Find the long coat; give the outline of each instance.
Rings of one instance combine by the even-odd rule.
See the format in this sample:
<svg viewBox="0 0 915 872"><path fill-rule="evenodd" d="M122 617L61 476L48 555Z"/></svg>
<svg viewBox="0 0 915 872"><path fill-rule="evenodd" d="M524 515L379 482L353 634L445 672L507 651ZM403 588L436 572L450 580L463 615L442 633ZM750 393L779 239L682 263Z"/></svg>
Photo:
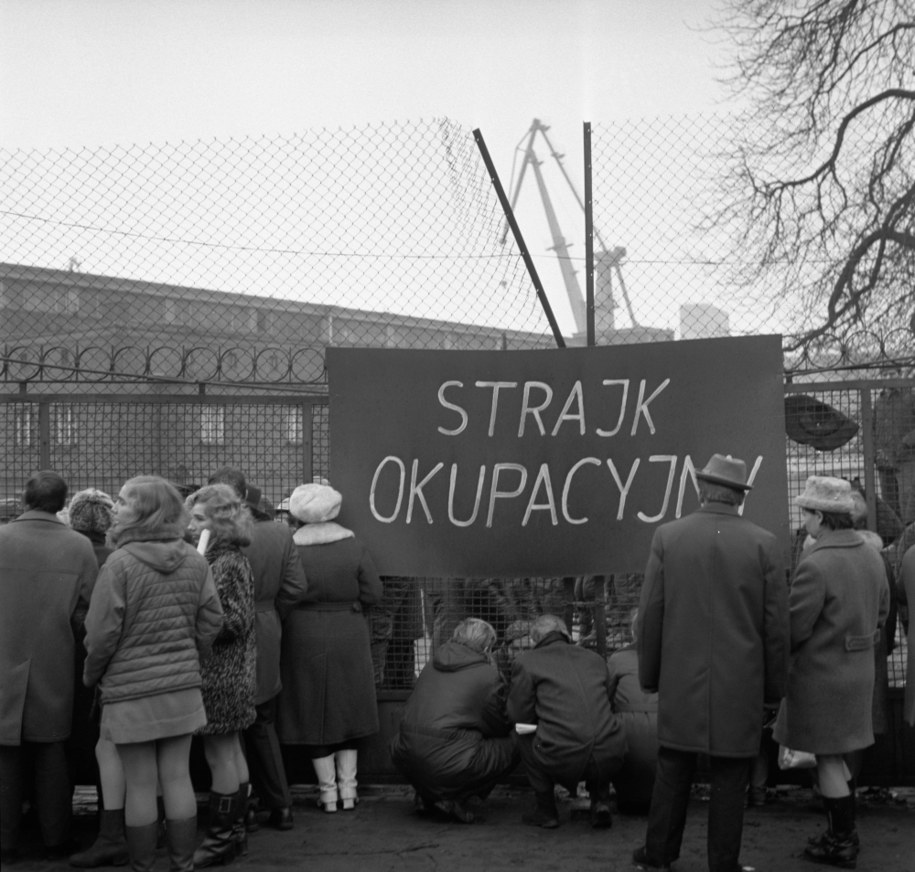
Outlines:
<svg viewBox="0 0 915 872"><path fill-rule="evenodd" d="M433 660L424 667L407 702L399 730L391 744L392 760L419 793L437 799L465 798L478 791L485 792L517 763L515 744L504 710L503 681L495 664L485 655L457 642L447 642L436 651Z"/></svg>
<svg viewBox="0 0 915 872"><path fill-rule="evenodd" d="M282 743L315 746L337 745L374 734L379 729L368 621L363 610L379 601L382 595L382 586L370 554L353 535L323 544L307 544L315 530L345 529L329 522L325 524L305 525L294 536L308 583L307 594L290 613L283 627L281 666L282 690L278 698L277 731Z"/></svg>
<svg viewBox="0 0 915 872"><path fill-rule="evenodd" d="M254 521L251 544L242 549L250 564L254 581L255 613L256 683L255 704L260 704L274 698L281 690L280 664L282 619L306 593L306 579L290 530L286 524L267 519Z"/></svg>
<svg viewBox="0 0 915 872"><path fill-rule="evenodd" d="M905 553L902 562L897 589L900 605L907 605L907 667L906 672L907 678L905 690L903 717L910 726L915 726L915 619L915 564L915 547L910 547Z"/></svg>
<svg viewBox="0 0 915 872"><path fill-rule="evenodd" d="M531 723L537 726L533 739L533 755L539 766L561 784L574 783L581 779L592 756L603 768L613 771L621 765L626 751L625 735L621 720L612 710L609 673L606 662L595 652L570 644L558 633L550 633L533 648L523 653L513 662L507 712L509 719L516 723Z"/></svg>
<svg viewBox="0 0 915 872"><path fill-rule="evenodd" d="M0 528L0 745L18 746L22 742L58 742L70 736L74 696L77 641L81 641L82 625L99 568L91 543L85 536L70 529L52 514L33 509Z"/></svg>
<svg viewBox="0 0 915 872"><path fill-rule="evenodd" d="M889 609L889 589L883 558L853 530L824 531L798 563L790 592L791 658L787 690L773 733L775 740L794 749L823 755L842 754L864 748L874 743L872 709L875 670L873 648Z"/></svg>
<svg viewBox="0 0 915 872"><path fill-rule="evenodd" d="M659 693L658 744L677 750L727 757L755 757L760 745L764 703L777 704L784 691L788 660L787 584L781 551L775 536L742 517L736 507L715 502L706 505L686 517L660 526L654 532L641 595L636 632L640 682L644 690Z"/></svg>
<svg viewBox="0 0 915 872"><path fill-rule="evenodd" d="M254 584L250 564L237 544L218 539L208 549L205 556L210 566L224 617L222 628L213 643L211 655L201 662L202 692L208 723L199 730L199 734L228 734L244 730L254 722L256 715L254 706L256 657L254 627Z"/></svg>

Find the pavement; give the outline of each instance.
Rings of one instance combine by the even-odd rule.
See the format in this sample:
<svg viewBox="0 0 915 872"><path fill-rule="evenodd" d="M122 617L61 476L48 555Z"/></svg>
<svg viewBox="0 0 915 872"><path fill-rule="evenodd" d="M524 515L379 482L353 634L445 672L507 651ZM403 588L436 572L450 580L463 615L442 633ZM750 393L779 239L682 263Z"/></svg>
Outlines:
<svg viewBox="0 0 915 872"><path fill-rule="evenodd" d="M587 816L588 800L559 796L560 828L546 830L522 824L521 815L533 801L529 789L515 786L497 787L484 806L485 819L467 825L441 816L422 816L414 810L412 790L402 785L360 785L360 803L354 811L328 814L317 807L314 785L293 786L295 827L283 833L263 826L249 837L249 853L227 867L232 872L262 872L289 869L318 872L568 872L632 870L631 852L644 841L645 818L614 814L611 829L592 829ZM820 804L810 790L791 785L770 790L767 805L746 809L742 861L763 872L812 872L816 867L800 856L807 837L822 829L825 819ZM884 872L915 872L915 788L879 789L859 789L858 826L862 847L857 869ZM674 872L705 872L707 791L700 784L693 792L681 858L673 865ZM95 798L93 789L80 788L74 801L74 830L84 848L95 836ZM10 867L18 872L48 872L70 868L65 860L45 860L33 834L22 842L27 855ZM157 872L169 869L165 850L158 851Z"/></svg>

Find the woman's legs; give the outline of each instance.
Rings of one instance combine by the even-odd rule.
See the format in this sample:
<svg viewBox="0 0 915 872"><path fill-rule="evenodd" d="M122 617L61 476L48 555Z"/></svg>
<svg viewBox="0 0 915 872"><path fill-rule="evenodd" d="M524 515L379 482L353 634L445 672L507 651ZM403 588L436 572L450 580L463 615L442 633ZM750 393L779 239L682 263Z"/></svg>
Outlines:
<svg viewBox="0 0 915 872"><path fill-rule="evenodd" d="M118 744L116 748L122 764L125 783L125 822L127 826L142 826L157 822L157 810L156 799L158 771L156 742L150 741L137 743Z"/></svg>
<svg viewBox="0 0 915 872"><path fill-rule="evenodd" d="M124 809L126 787L125 778L120 756L114 743L107 739L100 737L95 745L95 752L98 768L103 807L107 810Z"/></svg>
<svg viewBox="0 0 915 872"><path fill-rule="evenodd" d="M239 738L237 733L229 734L204 735L204 752L211 774L211 789L214 793L227 794L233 794L237 792L241 781L237 757L241 756ZM246 762L244 768L244 775L248 775Z"/></svg>
<svg viewBox="0 0 915 872"><path fill-rule="evenodd" d="M825 798L838 798L845 797L850 795L849 781L851 776L842 755L817 755L817 778L821 795Z"/></svg>
<svg viewBox="0 0 915 872"><path fill-rule="evenodd" d="M160 739L157 743L157 765L166 818L170 820L183 820L196 815L196 800L189 769L189 760L191 744L191 734Z"/></svg>

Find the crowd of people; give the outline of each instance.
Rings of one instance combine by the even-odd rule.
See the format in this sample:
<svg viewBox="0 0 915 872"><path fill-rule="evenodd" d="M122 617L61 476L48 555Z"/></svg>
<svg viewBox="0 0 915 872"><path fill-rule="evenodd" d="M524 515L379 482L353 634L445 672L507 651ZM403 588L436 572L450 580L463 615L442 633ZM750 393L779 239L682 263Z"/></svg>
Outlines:
<svg viewBox="0 0 915 872"><path fill-rule="evenodd" d="M558 581L523 618L496 620L471 594L492 596L493 581L443 580L427 589L424 603L413 602L408 579L382 579L359 535L338 522L343 496L325 481L299 485L285 503L289 523L277 520L242 470L224 466L202 486L180 487L156 475L131 477L114 497L90 487L68 498L67 483L53 470L35 473L24 486L22 514L0 528L0 825L4 865L17 860L24 807L33 807L46 853L81 869L128 864L139 872L153 869L157 847L166 846L173 872L223 864L249 852L248 835L263 825L286 831L296 824L281 748L301 746L313 765L320 809L329 814L357 808L359 747L380 729L376 690L386 671L409 696L389 750L392 763L414 789L416 813L469 823L479 819L491 789L518 769L526 775L534 799L522 822L547 830L561 826L555 788L588 797L592 827L611 827L613 797L619 813L646 816L645 840L631 855L638 870L669 870L680 854L692 785L700 769L710 777L707 853L710 872L740 871L743 816L768 721L781 748L809 757L828 823L802 850L813 862L854 869L859 853L854 784L862 754L882 727L875 716L896 606L909 634L906 605L915 598L915 548L908 548L894 564L862 526L862 499L845 479L811 475L796 502L804 517L804 540L790 569L776 536L744 518L740 507L750 489L745 462L716 453L698 473L699 510L655 529L635 608L612 618L629 641L606 657L571 634L570 588L601 604L607 597L602 578ZM66 744L77 718L91 722L99 805L97 838L83 850L70 839L72 789ZM425 604L434 644L428 661L415 678L412 638L402 653L394 643L398 621L422 627ZM202 839L190 759L196 736L209 772L209 796ZM906 722L915 727L915 690L906 685ZM531 588L520 581L505 583L512 596L530 596Z"/></svg>

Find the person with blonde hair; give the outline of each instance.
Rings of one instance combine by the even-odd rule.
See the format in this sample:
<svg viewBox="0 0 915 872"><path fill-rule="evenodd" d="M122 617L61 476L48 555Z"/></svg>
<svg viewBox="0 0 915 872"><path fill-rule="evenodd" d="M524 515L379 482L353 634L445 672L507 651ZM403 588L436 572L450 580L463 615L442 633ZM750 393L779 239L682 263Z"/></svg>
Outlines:
<svg viewBox="0 0 915 872"><path fill-rule="evenodd" d="M125 782L125 831L131 866L137 872L148 872L154 864L158 832L157 787L160 783L166 819L166 833L172 872L192 872L197 825L195 795L188 767L192 734L207 723L201 688L201 662L223 625L222 610L208 564L183 538L188 518L181 497L170 483L156 476L139 476L126 481L117 496L109 541L115 549L101 568L86 619L86 659L82 678L88 687L98 686L101 700L100 736L114 743L122 765Z"/></svg>
<svg viewBox="0 0 915 872"><path fill-rule="evenodd" d="M236 491L228 484L214 483L203 487L188 497L186 502L190 515L188 530L199 546L203 536L209 537L204 556L210 566L225 617L224 625L213 646L213 656L203 664L203 696L208 723L197 731L203 738L204 754L211 772L208 828L203 842L195 853L194 863L197 868L225 862L246 851L247 843L244 819L247 808L249 773L240 734L255 721L255 677L256 655L254 629L255 606L253 573L249 562L241 549L251 541L252 518Z"/></svg>
<svg viewBox="0 0 915 872"><path fill-rule="evenodd" d="M519 761L516 739L505 713L505 685L492 655L497 632L487 621L472 617L462 620L456 627L449 642L440 645L422 671L407 702L398 732L391 744L392 760L416 790L416 807L421 811L437 810L466 823L473 822L478 815L473 807L486 798L499 779L511 772Z"/></svg>

